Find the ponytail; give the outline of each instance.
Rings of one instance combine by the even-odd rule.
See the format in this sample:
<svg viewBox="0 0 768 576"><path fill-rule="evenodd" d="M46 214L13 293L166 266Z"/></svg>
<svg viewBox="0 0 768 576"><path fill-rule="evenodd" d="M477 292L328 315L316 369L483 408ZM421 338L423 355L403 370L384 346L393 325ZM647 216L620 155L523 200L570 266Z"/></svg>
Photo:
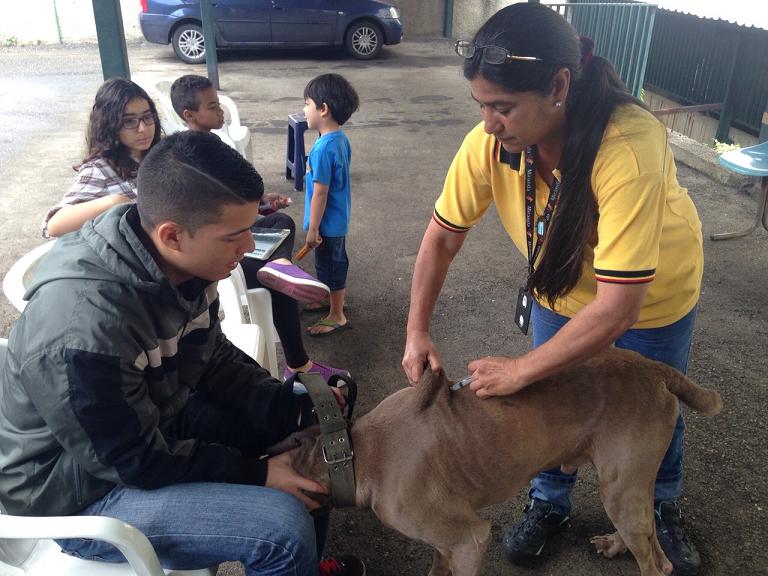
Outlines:
<svg viewBox="0 0 768 576"><path fill-rule="evenodd" d="M643 104L631 95L609 61L592 54L592 40L582 37L582 69L572 84L566 103L566 139L563 145L559 167L562 177L560 198L549 229L547 246L535 271L529 280L528 287L542 297L554 308L555 301L569 293L576 285L582 273L584 253L595 236L599 213L591 181L593 167L608 122L616 106L625 103Z"/></svg>

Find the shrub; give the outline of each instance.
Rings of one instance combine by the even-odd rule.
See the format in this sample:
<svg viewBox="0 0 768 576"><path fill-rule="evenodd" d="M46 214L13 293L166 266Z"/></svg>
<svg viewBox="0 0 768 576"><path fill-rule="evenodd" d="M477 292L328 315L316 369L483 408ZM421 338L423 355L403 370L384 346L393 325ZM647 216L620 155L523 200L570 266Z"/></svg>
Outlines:
<svg viewBox="0 0 768 576"><path fill-rule="evenodd" d="M731 143L721 142L716 139L713 139L714 142L713 147L718 154L722 154L733 150L737 150L741 148L741 145L737 143Z"/></svg>

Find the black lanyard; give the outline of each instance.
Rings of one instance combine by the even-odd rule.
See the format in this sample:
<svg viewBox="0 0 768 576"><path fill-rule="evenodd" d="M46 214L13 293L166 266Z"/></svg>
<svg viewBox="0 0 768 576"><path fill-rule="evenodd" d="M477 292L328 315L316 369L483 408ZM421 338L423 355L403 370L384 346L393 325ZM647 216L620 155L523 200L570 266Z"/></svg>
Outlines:
<svg viewBox="0 0 768 576"><path fill-rule="evenodd" d="M537 239L534 247L533 240L535 204L536 200L535 175L535 166L537 149L535 145L526 147L525 152L525 217L529 280L534 271L534 265L541 249L559 196L560 188L560 181L554 178L551 186L549 195L543 215L537 219L536 225Z"/></svg>

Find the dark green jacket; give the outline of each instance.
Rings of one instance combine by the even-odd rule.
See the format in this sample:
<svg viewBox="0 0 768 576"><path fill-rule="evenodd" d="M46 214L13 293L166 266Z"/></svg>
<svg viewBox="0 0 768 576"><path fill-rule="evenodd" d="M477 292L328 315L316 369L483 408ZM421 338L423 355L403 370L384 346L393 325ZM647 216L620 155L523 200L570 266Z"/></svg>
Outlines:
<svg viewBox="0 0 768 576"><path fill-rule="evenodd" d="M226 339L220 330L216 284L196 279L177 287L169 282L143 244L135 206L122 205L85 224L81 231L61 237L39 266L26 297L29 303L10 335L6 367L0 375L0 502L10 514L55 515L75 513L119 485L150 489L183 482L217 482L264 483L267 465L255 457L268 445L294 431L302 408L297 397ZM195 439L177 439L169 435L170 423L185 407L192 393L200 394L235 417L245 416L257 432L247 451Z"/></svg>

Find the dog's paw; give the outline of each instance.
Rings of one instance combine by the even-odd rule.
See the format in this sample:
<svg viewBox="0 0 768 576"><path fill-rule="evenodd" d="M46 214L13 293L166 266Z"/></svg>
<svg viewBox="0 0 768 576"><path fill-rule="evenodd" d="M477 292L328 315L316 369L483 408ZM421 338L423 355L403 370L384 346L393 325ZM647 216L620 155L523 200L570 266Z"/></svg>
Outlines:
<svg viewBox="0 0 768 576"><path fill-rule="evenodd" d="M627 548L623 540L617 532L605 535L595 536L590 539L590 542L595 546L597 553L607 558L611 558L619 554L626 552Z"/></svg>

